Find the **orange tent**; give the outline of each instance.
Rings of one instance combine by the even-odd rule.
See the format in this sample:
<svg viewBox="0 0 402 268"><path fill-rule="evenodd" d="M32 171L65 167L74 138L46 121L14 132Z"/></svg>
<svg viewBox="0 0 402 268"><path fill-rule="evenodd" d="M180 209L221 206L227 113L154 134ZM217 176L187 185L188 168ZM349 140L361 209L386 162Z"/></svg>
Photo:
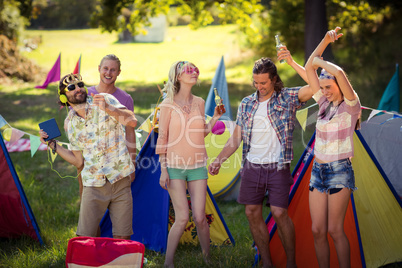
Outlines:
<svg viewBox="0 0 402 268"><path fill-rule="evenodd" d="M402 218L402 202L366 143L360 132L356 131L354 137L354 148L355 156L352 160L355 176L357 190L352 194L345 219L345 231L350 243L351 255L351 267L377 267L387 264L402 261L402 230L401 226ZM295 169L293 175L295 182L292 190L291 188L288 212L294 223L296 236L296 260L298 267L318 267L315 253L313 237L311 229L311 219L309 211L308 196L309 192L308 188L313 160L314 135L313 136ZM286 267L286 256L278 235L271 213L266 220L270 235L270 249L273 262L276 267ZM329 238L331 254L331 267L339 267L335 248L331 238Z"/></svg>

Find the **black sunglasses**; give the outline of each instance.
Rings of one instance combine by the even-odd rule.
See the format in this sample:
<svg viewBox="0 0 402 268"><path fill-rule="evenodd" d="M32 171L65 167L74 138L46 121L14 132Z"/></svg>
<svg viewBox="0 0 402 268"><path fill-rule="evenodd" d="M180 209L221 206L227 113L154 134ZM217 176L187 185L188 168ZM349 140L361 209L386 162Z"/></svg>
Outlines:
<svg viewBox="0 0 402 268"><path fill-rule="evenodd" d="M83 88L84 86L84 82L79 82L75 84L71 84L67 86L67 90L70 91L72 91L76 89L76 84L79 88Z"/></svg>

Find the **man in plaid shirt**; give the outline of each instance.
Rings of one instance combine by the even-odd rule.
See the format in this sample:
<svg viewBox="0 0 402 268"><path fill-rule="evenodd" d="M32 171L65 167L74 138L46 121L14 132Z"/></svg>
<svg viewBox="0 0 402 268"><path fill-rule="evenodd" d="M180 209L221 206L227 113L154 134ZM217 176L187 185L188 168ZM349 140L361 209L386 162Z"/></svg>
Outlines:
<svg viewBox="0 0 402 268"><path fill-rule="evenodd" d="M292 138L295 122L295 116L296 110L312 97L312 91L308 86L293 88L285 88L277 72L275 64L268 58L261 58L255 62L253 69L253 82L256 92L244 98L239 106L237 114L236 127L232 135L219 155L209 167L209 172L213 175L218 174L221 164L229 158L237 149L243 140L243 155L241 176L242 180L237 201L245 206L245 212L249 222L250 229L262 260L263 267L273 267L269 250L269 234L264 220L262 216L262 204L268 192L266 204L270 209L278 228L278 233L287 255L287 267L296 267L295 254L295 235L293 223L288 214L288 199L290 187L293 183L290 171L290 163L293 157ZM278 60L285 59L289 65L293 67L306 82L307 80L304 68L294 62L288 50L286 48L278 53Z"/></svg>

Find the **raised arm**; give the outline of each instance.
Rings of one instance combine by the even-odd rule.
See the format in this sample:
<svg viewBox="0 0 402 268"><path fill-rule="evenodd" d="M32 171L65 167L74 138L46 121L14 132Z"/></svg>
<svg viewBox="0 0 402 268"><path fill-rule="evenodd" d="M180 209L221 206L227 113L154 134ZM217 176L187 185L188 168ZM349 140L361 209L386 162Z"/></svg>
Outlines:
<svg viewBox="0 0 402 268"><path fill-rule="evenodd" d="M330 43L334 42L344 34L337 32L342 29L339 27L337 27L333 30L331 30L327 32L322 40L315 49L310 56L308 62L307 60L306 66L307 68L307 64L312 63L311 60L316 57L321 57L322 53L324 52L326 48Z"/></svg>
<svg viewBox="0 0 402 268"><path fill-rule="evenodd" d="M92 93L93 101L94 105L98 106L99 108L103 110L111 116L112 116L120 123L125 126L134 127L136 127L137 123L137 119L135 117L134 113L126 108L117 108L114 106L107 103L103 94L99 94L93 95Z"/></svg>
<svg viewBox="0 0 402 268"><path fill-rule="evenodd" d="M321 57L322 54L328 45L332 42L336 41L340 37L344 34L340 33L337 32L342 28L338 27L337 27L333 30L331 30L327 32L322 40L315 49L310 56L306 64L306 71L308 80L313 94L314 94L320 90L320 88L318 79L316 69L313 65L313 60L317 57Z"/></svg>
<svg viewBox="0 0 402 268"><path fill-rule="evenodd" d="M316 69L320 67L324 69L329 73L335 76L336 80L343 95L347 100L355 100L357 96L356 95L351 84L350 83L347 77L342 68L330 62L320 59L322 58L315 57L312 64L314 69Z"/></svg>
<svg viewBox="0 0 402 268"><path fill-rule="evenodd" d="M300 65L296 62L293 59L290 52L286 47L287 46L283 46L281 50L278 50L277 55L277 57L278 61L282 60L286 60L287 64L291 66L299 75L307 84L308 82L306 71L304 67Z"/></svg>

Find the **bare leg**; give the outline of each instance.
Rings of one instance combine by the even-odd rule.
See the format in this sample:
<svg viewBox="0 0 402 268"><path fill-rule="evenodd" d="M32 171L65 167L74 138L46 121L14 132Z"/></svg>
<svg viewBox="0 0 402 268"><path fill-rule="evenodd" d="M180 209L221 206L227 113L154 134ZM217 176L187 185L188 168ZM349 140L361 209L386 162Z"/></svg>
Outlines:
<svg viewBox="0 0 402 268"><path fill-rule="evenodd" d="M266 268L273 267L269 249L269 235L267 227L264 220L262 216L262 204L258 205L245 205L245 213L249 222L250 230L262 260L263 267Z"/></svg>
<svg viewBox="0 0 402 268"><path fill-rule="evenodd" d="M292 221L288 215L288 209L272 206L271 207L271 212L277 225L278 230L278 234L284 248L287 258L287 267L296 267L295 254L295 233L294 226Z"/></svg>
<svg viewBox="0 0 402 268"><path fill-rule="evenodd" d="M169 232L168 239L167 247L164 266L167 267L174 267L174 255L181 237L188 222L189 216L189 211L186 192L186 181L178 179L174 179L170 181L168 189L170 197L172 201L175 214L175 221Z"/></svg>
<svg viewBox="0 0 402 268"><path fill-rule="evenodd" d="M206 219L205 213L205 209L207 186L207 180L196 180L194 181L188 182L188 187L191 198L192 210L193 219L196 225L197 229L197 233L200 243L202 250L203 256L207 264L209 262L210 246L210 232L208 223Z"/></svg>
<svg viewBox="0 0 402 268"><path fill-rule="evenodd" d="M332 238L334 242L338 258L339 266L341 268L349 268L351 264L350 261L350 247L348 239L344 231L344 221L347 209L348 204L350 199L351 190L344 188L339 192L328 196L328 208L329 212L328 221L328 231Z"/></svg>
<svg viewBox="0 0 402 268"><path fill-rule="evenodd" d="M317 260L320 268L325 268L329 267L330 263L330 252L327 234L328 232L328 196L326 193L322 193L315 189L309 192L309 204L312 223L312 231L314 238L314 242Z"/></svg>

